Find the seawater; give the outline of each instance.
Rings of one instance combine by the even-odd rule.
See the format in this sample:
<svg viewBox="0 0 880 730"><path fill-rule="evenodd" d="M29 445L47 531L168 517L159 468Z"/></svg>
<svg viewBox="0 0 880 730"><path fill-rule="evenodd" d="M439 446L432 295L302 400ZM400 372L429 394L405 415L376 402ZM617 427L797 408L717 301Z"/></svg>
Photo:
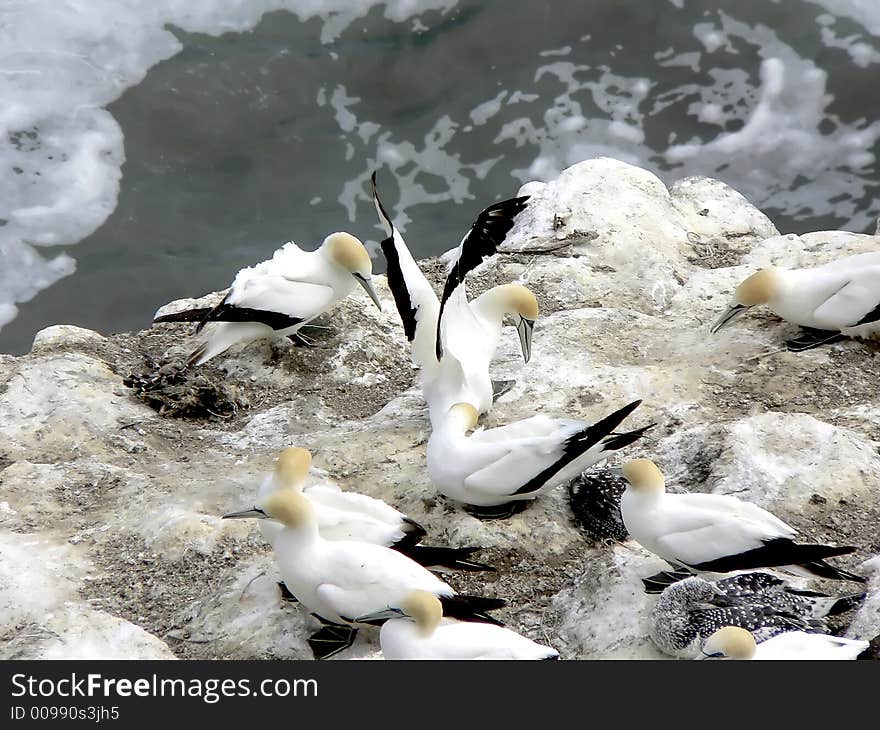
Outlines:
<svg viewBox="0 0 880 730"><path fill-rule="evenodd" d="M880 60L880 4L872 0L652 0L585 0L581 2L399 0L383 3L366 0L97 0L64 4L52 0L0 1L0 166L0 352L24 352L40 327L63 321L108 332L143 327L167 300L224 288L238 269L260 260L291 238L309 249L334 230L350 230L374 247L380 235L368 196L368 176L378 167L381 192L416 257L437 254L455 246L477 211L492 201L513 195L524 181L550 179L571 163L605 154L652 169L666 182L697 173L724 179L768 213L783 233L835 228L873 232L880 209L876 158L880 144L880 96L875 92Z"/></svg>

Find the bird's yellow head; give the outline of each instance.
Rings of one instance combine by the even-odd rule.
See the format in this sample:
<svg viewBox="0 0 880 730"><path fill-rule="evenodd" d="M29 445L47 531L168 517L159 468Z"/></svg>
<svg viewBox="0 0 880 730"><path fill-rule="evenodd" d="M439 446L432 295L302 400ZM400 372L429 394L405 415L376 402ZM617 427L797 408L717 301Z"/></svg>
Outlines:
<svg viewBox="0 0 880 730"><path fill-rule="evenodd" d="M624 476L632 487L638 493L661 493L665 491L665 480L662 473L652 460L644 458L632 460L623 465L622 470Z"/></svg>
<svg viewBox="0 0 880 730"><path fill-rule="evenodd" d="M506 313L517 314L524 318L532 321L536 320L539 314L539 309L538 302L533 292L525 286L518 284L512 283L499 286L495 288L498 292Z"/></svg>
<svg viewBox="0 0 880 730"><path fill-rule="evenodd" d="M479 412L471 403L461 402L453 405L449 410L449 417L454 419L463 426L466 430L470 430L476 427L479 416Z"/></svg>
<svg viewBox="0 0 880 730"><path fill-rule="evenodd" d="M275 472L277 482L280 486L298 488L302 486L307 476L312 460L311 454L306 449L295 447L290 447L283 450L276 461Z"/></svg>
<svg viewBox="0 0 880 730"><path fill-rule="evenodd" d="M734 295L734 303L747 307L766 304L776 297L781 285L781 278L778 270L771 267L759 271L746 278L737 288Z"/></svg>
<svg viewBox="0 0 880 730"><path fill-rule="evenodd" d="M720 655L734 659L751 659L756 651L756 643L752 634L745 629L733 626L726 626L713 633L706 641L702 650L703 654L710 657Z"/></svg>
<svg viewBox="0 0 880 730"><path fill-rule="evenodd" d="M288 489L281 489L271 494L265 499L260 507L268 518L273 519L290 528L298 528L313 523L315 518L312 506L308 499L298 492Z"/></svg>
<svg viewBox="0 0 880 730"><path fill-rule="evenodd" d="M352 235L344 232L330 234L324 241L321 248L333 263L350 273L368 294L377 307L381 310L381 303L371 281L372 275L372 262L368 253L361 241Z"/></svg>
<svg viewBox="0 0 880 730"><path fill-rule="evenodd" d="M409 593L402 602L400 607L404 614L412 618L422 635L430 636L439 625L443 617L442 604L436 595L427 591L416 590Z"/></svg>
<svg viewBox="0 0 880 730"><path fill-rule="evenodd" d="M783 278L780 270L771 267L759 271L746 278L735 290L733 302L727 309L713 324L710 331L714 334L739 314L753 306L769 303L779 295L783 284Z"/></svg>
<svg viewBox="0 0 880 730"><path fill-rule="evenodd" d="M323 244L326 248L329 258L336 264L353 274L359 274L368 279L372 274L372 262L366 249L358 238L346 232L336 232L326 237Z"/></svg>

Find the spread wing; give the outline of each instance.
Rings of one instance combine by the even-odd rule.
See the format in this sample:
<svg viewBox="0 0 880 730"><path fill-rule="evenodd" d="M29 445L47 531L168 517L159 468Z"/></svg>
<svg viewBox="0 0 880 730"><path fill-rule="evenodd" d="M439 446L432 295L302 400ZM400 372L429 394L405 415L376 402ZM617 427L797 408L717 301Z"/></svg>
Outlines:
<svg viewBox="0 0 880 730"><path fill-rule="evenodd" d="M487 258L495 254L499 246L513 226L515 217L525 208L529 196L523 196L495 203L481 212L466 235L462 239L446 279L439 309L435 348L437 360L442 359L443 349L441 338L441 327L445 304L457 289L463 285L466 276Z"/></svg>
<svg viewBox="0 0 880 730"><path fill-rule="evenodd" d="M439 300L432 287L413 258L404 240L395 227L379 198L376 186L376 172L371 177L373 200L380 221L387 236L380 244L387 263L387 278L407 338L412 344L412 359L417 366L424 367L427 362L435 361L433 342L439 309Z"/></svg>

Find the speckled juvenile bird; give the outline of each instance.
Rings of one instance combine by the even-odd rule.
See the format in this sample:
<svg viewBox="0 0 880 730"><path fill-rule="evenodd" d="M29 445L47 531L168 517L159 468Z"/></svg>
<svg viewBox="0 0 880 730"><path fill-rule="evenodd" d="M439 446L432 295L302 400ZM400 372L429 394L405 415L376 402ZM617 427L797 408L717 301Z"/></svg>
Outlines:
<svg viewBox="0 0 880 730"><path fill-rule="evenodd" d="M799 269L766 268L748 277L736 289L733 303L711 327L713 334L740 313L753 306L766 304L773 313L785 320L802 327L804 331L801 336L786 343L790 350L804 350L838 341L848 337L871 338L880 334L880 252L870 252L839 259L821 266Z"/></svg>
<svg viewBox="0 0 880 730"><path fill-rule="evenodd" d="M726 626L736 626L750 631L759 643L781 633L800 630L808 632L827 633L829 629L826 618L852 609L865 599L864 593L837 598L816 592L795 589L769 573L756 572L737 575L714 582L695 576L676 582L664 589L650 615L650 636L660 651L679 658L694 658L700 655L704 643L715 631Z"/></svg>
<svg viewBox="0 0 880 730"><path fill-rule="evenodd" d="M604 467L594 467L574 479L569 486L569 503L576 520L591 539L597 541L610 540L623 542L629 537L620 512L620 499L628 484L618 468Z"/></svg>

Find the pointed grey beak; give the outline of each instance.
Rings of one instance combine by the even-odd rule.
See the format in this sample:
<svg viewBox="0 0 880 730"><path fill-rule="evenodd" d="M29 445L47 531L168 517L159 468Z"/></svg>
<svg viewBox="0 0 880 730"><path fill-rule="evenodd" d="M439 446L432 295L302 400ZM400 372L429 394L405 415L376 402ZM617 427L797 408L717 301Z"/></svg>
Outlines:
<svg viewBox="0 0 880 730"><path fill-rule="evenodd" d="M714 334L719 330L727 323L737 316L739 314L749 308L740 304L734 304L728 308L716 322L712 326L710 330L710 334Z"/></svg>
<svg viewBox="0 0 880 730"><path fill-rule="evenodd" d="M224 514L221 519L248 519L252 518L257 519L268 519L268 515L263 510L256 507L246 510Z"/></svg>
<svg viewBox="0 0 880 730"><path fill-rule="evenodd" d="M354 273L353 276L365 290L380 311L382 309L380 301L376 292L370 280L358 273Z"/></svg>
<svg viewBox="0 0 880 730"><path fill-rule="evenodd" d="M516 326L520 341L523 356L525 363L529 362L531 356L532 338L535 321L521 317Z"/></svg>
<svg viewBox="0 0 880 730"><path fill-rule="evenodd" d="M375 612L363 614L352 620L356 623L373 623L401 617L405 614L400 609L394 608L389 608Z"/></svg>
<svg viewBox="0 0 880 730"><path fill-rule="evenodd" d="M608 473L612 475L617 477L624 478L623 469L619 467L610 467L607 469Z"/></svg>

